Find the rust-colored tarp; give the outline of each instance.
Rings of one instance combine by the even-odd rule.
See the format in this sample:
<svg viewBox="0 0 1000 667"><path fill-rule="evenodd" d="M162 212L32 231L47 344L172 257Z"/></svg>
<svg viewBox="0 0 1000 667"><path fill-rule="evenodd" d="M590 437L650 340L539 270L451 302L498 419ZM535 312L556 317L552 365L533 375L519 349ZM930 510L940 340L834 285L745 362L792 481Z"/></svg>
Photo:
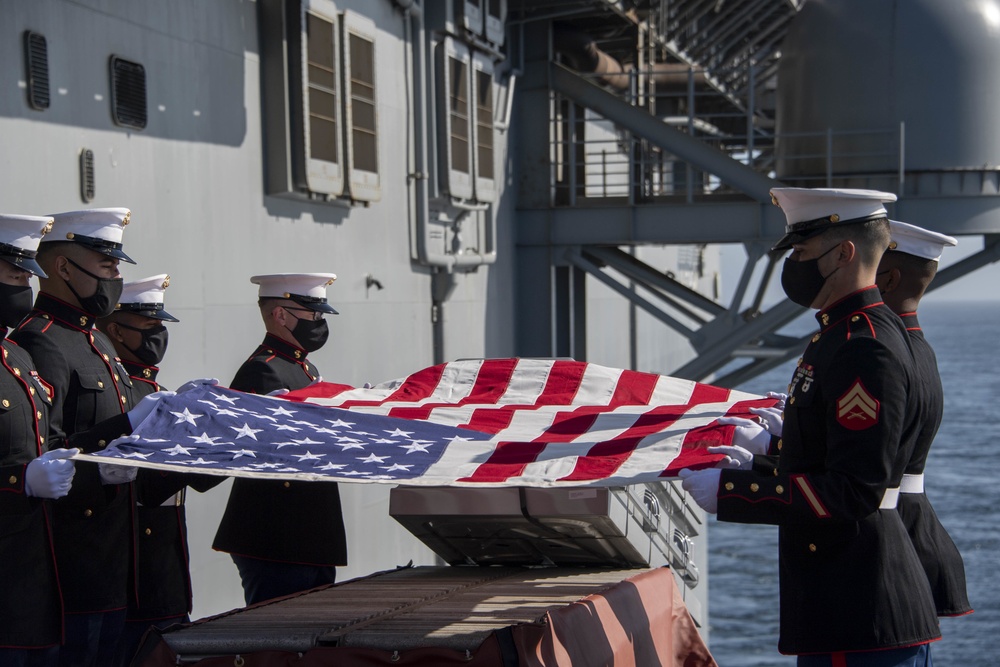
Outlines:
<svg viewBox="0 0 1000 667"><path fill-rule="evenodd" d="M302 652L261 650L238 655L230 654L191 662L187 656L180 662L167 641L151 633L144 643L142 657L133 662L134 667L174 667L179 664L202 667L514 667L717 667L684 604L672 574L668 568L654 568L626 576L600 591L568 604L561 604L549 610L537 622L516 624L493 631L473 649L467 651L425 645L392 651L358 646L319 647Z"/></svg>

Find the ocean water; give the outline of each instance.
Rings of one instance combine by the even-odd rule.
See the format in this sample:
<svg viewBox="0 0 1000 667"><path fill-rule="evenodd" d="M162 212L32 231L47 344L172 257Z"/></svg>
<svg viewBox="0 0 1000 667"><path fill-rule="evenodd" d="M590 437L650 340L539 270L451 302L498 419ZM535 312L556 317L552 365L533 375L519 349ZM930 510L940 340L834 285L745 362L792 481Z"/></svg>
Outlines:
<svg viewBox="0 0 1000 667"><path fill-rule="evenodd" d="M926 467L926 490L940 518L963 555L970 598L976 613L965 617L941 619L943 639L933 645L932 654L935 667L990 666L1000 664L994 643L1000 634L1000 394L1000 365L997 361L997 333L1000 329L1000 302L929 302L922 304L919 318L926 336L936 351L945 394L944 418ZM721 667L787 667L796 663L794 658L777 653L778 618L777 533L776 527L732 524L712 520L709 529L710 650ZM739 387L750 392L784 391L795 364L791 362Z"/></svg>

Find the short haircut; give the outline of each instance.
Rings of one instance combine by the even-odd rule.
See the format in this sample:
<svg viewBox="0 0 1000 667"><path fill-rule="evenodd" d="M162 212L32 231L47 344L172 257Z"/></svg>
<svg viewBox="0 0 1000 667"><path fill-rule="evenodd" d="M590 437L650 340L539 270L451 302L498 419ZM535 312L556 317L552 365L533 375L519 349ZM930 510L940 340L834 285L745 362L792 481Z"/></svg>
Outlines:
<svg viewBox="0 0 1000 667"><path fill-rule="evenodd" d="M854 243L857 253L863 264L870 266L876 266L891 242L891 237L889 223L887 218L883 217L861 223L855 223L843 225L833 225L823 234L829 239L836 242L850 241Z"/></svg>
<svg viewBox="0 0 1000 667"><path fill-rule="evenodd" d="M901 290L906 296L921 297L936 275L939 265L938 261L915 256L908 253L890 250L885 253L879 264L879 271L898 269L900 273Z"/></svg>

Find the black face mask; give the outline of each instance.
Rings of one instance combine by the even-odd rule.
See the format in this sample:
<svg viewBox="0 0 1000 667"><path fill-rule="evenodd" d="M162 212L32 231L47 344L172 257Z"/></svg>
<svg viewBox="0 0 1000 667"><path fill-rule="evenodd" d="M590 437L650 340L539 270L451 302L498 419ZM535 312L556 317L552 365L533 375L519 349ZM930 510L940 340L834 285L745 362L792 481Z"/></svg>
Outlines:
<svg viewBox="0 0 1000 667"><path fill-rule="evenodd" d="M30 313L33 303L31 287L26 285L9 285L0 283L0 326L14 328Z"/></svg>
<svg viewBox="0 0 1000 667"><path fill-rule="evenodd" d="M168 342L168 332L164 324L145 329L134 327L118 322L118 326L138 332L143 336L138 348L126 348L131 352L143 363L150 366L154 366L160 362L165 354Z"/></svg>
<svg viewBox="0 0 1000 667"><path fill-rule="evenodd" d="M123 279L119 277L112 279L102 278L88 271L72 260L73 259L65 258L79 270L97 281L97 286L93 295L86 297L81 297L69 281L65 281L71 291L77 299L81 308L95 318L100 318L109 315L114 311L123 290Z"/></svg>
<svg viewBox="0 0 1000 667"><path fill-rule="evenodd" d="M329 333L328 325L325 319L313 320L299 319L297 323L291 332L296 341L308 352L313 352L319 349L326 343Z"/></svg>
<svg viewBox="0 0 1000 667"><path fill-rule="evenodd" d="M837 271L839 267L826 276L822 275L818 265L820 259L839 246L839 242L816 258L810 260L796 261L786 258L783 267L781 277L781 284L784 291L792 302L805 307L810 307L822 289L827 279Z"/></svg>

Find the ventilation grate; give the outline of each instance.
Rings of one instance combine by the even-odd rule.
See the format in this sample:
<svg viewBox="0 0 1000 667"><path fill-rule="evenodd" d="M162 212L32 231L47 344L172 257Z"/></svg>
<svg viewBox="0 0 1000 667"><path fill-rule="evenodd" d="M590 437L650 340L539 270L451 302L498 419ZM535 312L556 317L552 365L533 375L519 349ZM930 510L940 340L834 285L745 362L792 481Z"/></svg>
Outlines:
<svg viewBox="0 0 1000 667"><path fill-rule="evenodd" d="M114 122L118 125L140 130L145 128L147 123L146 80L145 69L141 64L122 59L117 56L111 56L112 112Z"/></svg>
<svg viewBox="0 0 1000 667"><path fill-rule="evenodd" d="M38 110L49 109L50 103L49 77L46 39L43 35L30 31L24 31L24 41L28 102L31 107Z"/></svg>
<svg viewBox="0 0 1000 667"><path fill-rule="evenodd" d="M95 194L94 157L92 149L82 149L80 155L80 175L81 197L85 203L89 203L94 200Z"/></svg>

